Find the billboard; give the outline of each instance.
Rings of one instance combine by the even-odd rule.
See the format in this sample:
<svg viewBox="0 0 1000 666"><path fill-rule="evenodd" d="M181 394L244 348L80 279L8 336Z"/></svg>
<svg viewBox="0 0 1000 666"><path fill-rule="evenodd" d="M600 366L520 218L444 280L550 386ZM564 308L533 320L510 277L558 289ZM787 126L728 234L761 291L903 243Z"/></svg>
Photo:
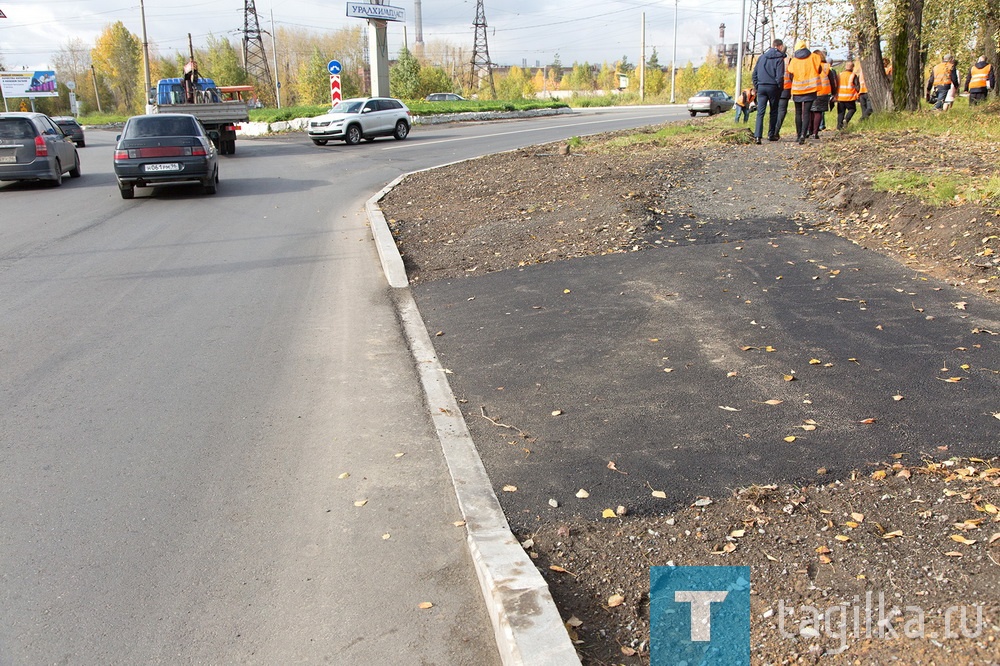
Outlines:
<svg viewBox="0 0 1000 666"><path fill-rule="evenodd" d="M36 70L38 71L0 72L0 90L5 98L29 98L54 97L58 96L55 70Z"/></svg>

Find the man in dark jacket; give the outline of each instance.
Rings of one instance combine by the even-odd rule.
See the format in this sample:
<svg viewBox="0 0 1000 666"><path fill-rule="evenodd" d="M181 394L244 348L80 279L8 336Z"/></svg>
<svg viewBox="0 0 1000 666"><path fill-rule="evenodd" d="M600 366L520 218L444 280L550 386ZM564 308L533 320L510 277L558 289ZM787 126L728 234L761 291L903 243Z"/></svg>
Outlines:
<svg viewBox="0 0 1000 666"><path fill-rule="evenodd" d="M965 90L970 93L970 106L986 101L989 91L996 86L995 74L993 70L993 66L987 61L985 55L981 55L976 63L970 70L965 82Z"/></svg>
<svg viewBox="0 0 1000 666"><path fill-rule="evenodd" d="M784 45L781 39L775 39L771 47L760 56L752 72L752 83L757 92L757 113L755 137L755 144L761 144L763 129L764 113L770 105L768 131L768 140L776 140L779 129L777 125L777 110L779 99L785 76L785 60Z"/></svg>

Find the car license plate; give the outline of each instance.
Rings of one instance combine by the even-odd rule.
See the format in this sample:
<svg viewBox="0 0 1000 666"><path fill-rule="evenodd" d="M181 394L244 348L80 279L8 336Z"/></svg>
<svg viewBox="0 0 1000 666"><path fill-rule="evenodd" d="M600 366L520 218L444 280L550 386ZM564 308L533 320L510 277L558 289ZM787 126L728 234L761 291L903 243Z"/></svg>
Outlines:
<svg viewBox="0 0 1000 666"><path fill-rule="evenodd" d="M0 155L0 163L16 163L17 159L16 160L16 155Z"/></svg>
<svg viewBox="0 0 1000 666"><path fill-rule="evenodd" d="M148 164L144 165L144 172L161 172L178 171L182 169L179 163L158 163L156 164Z"/></svg>

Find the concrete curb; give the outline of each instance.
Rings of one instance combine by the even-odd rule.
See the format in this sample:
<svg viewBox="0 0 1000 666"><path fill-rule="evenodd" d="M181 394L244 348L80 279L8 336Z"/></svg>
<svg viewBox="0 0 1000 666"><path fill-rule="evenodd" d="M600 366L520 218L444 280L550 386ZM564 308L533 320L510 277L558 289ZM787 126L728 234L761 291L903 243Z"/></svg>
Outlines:
<svg viewBox="0 0 1000 666"><path fill-rule="evenodd" d="M429 411L440 441L466 525L467 541L494 630L495 639L503 663L507 666L579 666L580 662L544 579L511 531L439 360L410 289L401 258L378 201L403 179L405 175L398 178L366 202L366 209L382 265L390 285L394 288L393 299L418 371Z"/></svg>

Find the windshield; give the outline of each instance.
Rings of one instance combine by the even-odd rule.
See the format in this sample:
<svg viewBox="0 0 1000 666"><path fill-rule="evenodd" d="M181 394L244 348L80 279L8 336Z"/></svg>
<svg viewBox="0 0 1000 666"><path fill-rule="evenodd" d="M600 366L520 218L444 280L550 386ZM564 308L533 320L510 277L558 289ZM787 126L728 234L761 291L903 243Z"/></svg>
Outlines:
<svg viewBox="0 0 1000 666"><path fill-rule="evenodd" d="M695 96L701 96L710 97L717 91L708 90L705 90L697 92Z"/></svg>
<svg viewBox="0 0 1000 666"><path fill-rule="evenodd" d="M330 113L359 113L362 107L363 100L345 100L340 102L339 102L331 108Z"/></svg>
<svg viewBox="0 0 1000 666"><path fill-rule="evenodd" d="M129 139L149 137L176 136L195 136L200 135L193 117L177 116L153 116L133 117L128 123L125 129L124 137Z"/></svg>

